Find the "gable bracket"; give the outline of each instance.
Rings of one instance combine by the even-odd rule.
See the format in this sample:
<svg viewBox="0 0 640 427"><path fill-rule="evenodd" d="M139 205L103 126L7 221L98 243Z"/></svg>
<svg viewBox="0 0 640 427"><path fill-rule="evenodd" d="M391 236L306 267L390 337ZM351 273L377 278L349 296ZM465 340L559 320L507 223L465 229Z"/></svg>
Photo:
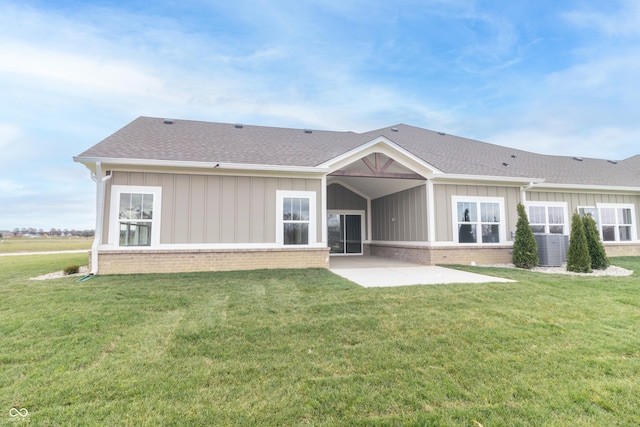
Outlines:
<svg viewBox="0 0 640 427"><path fill-rule="evenodd" d="M329 174L329 176L361 177L382 178L405 179L411 179L422 180L427 179L422 176L418 174L408 173L397 173L375 172L349 171L343 171L339 170Z"/></svg>

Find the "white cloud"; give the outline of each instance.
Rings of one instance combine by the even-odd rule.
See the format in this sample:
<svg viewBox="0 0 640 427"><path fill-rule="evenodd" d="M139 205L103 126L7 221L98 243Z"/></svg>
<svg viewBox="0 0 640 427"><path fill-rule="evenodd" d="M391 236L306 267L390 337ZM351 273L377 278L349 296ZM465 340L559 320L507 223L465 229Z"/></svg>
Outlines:
<svg viewBox="0 0 640 427"><path fill-rule="evenodd" d="M15 141L20 137L22 133L20 127L12 123L0 123L0 150L6 150L9 146L9 145Z"/></svg>
<svg viewBox="0 0 640 427"><path fill-rule="evenodd" d="M135 65L89 54L80 55L60 50L57 51L15 42L5 42L0 45L0 49L3 53L3 60L0 64L0 72L12 74L31 80L35 79L48 80L51 84L64 83L64 90L78 91L103 92L109 94L156 97L163 90L164 84L162 80L143 71Z"/></svg>
<svg viewBox="0 0 640 427"><path fill-rule="evenodd" d="M11 194L9 193L14 194L23 190L24 186L21 184L12 180L8 179L0 179L0 193Z"/></svg>
<svg viewBox="0 0 640 427"><path fill-rule="evenodd" d="M564 15L566 20L574 26L591 30L595 30L608 35L615 36L634 36L640 34L640 4L635 0L624 0L617 2L614 1L610 2L596 3L601 9L599 10L592 6L587 6L582 9L575 10L568 12Z"/></svg>

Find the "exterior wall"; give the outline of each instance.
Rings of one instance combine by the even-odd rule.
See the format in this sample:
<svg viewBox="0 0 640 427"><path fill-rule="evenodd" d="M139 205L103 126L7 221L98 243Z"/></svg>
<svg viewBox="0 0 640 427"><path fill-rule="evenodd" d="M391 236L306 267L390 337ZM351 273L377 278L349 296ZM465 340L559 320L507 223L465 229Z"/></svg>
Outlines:
<svg viewBox="0 0 640 427"><path fill-rule="evenodd" d="M605 242L603 245L605 249L606 254L610 257L633 256L640 256L640 244L627 244L621 243Z"/></svg>
<svg viewBox="0 0 640 427"><path fill-rule="evenodd" d="M330 184L327 188L327 210L360 210L367 211L367 200L363 197L346 188L339 184Z"/></svg>
<svg viewBox="0 0 640 427"><path fill-rule="evenodd" d="M363 240L367 238L366 234L368 229L368 206L367 199L355 193L342 185L333 183L327 186L327 210L342 211L364 211L365 213L362 218L364 225L365 234L363 234Z"/></svg>
<svg viewBox="0 0 640 427"><path fill-rule="evenodd" d="M427 204L426 185L421 185L416 187L373 200L371 204L372 216L372 240L381 241L428 241Z"/></svg>
<svg viewBox="0 0 640 427"><path fill-rule="evenodd" d="M394 258L426 265L455 264L469 264L473 262L479 265L512 263L512 247L508 245L471 247L455 247L451 246L447 247L416 246L397 244L366 244L365 254L390 258Z"/></svg>
<svg viewBox="0 0 640 427"><path fill-rule="evenodd" d="M609 194L587 193L529 191L526 195L528 201L551 201L568 202L569 218L579 207L586 206L596 206L597 203L609 203L634 204L636 211L636 218L640 221L640 196L628 194Z"/></svg>
<svg viewBox="0 0 640 427"><path fill-rule="evenodd" d="M517 204L521 201L520 196L520 190L518 187L473 185L434 184L435 224L436 224L435 237L435 242L453 242L453 227L452 220L453 216L452 207L452 196L500 197L504 199L506 233L507 235L507 241L511 241L511 231L515 232L518 217L517 214Z"/></svg>
<svg viewBox="0 0 640 427"><path fill-rule="evenodd" d="M329 248L284 248L282 249L248 250L160 250L134 251L104 251L99 253L99 275L111 274L173 273L201 271L224 271L285 268L329 268Z"/></svg>
<svg viewBox="0 0 640 427"><path fill-rule="evenodd" d="M632 204L635 206L635 213L636 221L640 221L640 196L629 194L611 194L589 193L553 192L531 191L526 193L527 201L558 201L567 202L569 219L570 221L572 215L579 207L588 206L594 207L599 203L609 203ZM633 243L625 242L602 242L608 256L635 256L640 255L640 244L639 242L640 236L635 235ZM640 225L635 223L636 229L636 233L640 233Z"/></svg>
<svg viewBox="0 0 640 427"><path fill-rule="evenodd" d="M116 185L160 186L162 190L161 229L160 244L196 244L219 243L226 244L249 243L274 243L276 222L276 190L316 191L316 235L321 241L322 231L321 215L322 211L322 179L189 174L138 172L123 172L115 171L107 187L105 205L105 230L102 244L107 244L109 231L110 187Z"/></svg>

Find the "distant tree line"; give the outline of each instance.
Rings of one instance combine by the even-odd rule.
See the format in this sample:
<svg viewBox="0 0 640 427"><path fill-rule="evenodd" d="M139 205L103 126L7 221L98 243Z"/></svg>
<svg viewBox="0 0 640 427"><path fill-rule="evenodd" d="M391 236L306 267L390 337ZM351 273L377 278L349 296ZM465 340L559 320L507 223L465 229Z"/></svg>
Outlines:
<svg viewBox="0 0 640 427"><path fill-rule="evenodd" d="M95 232L91 230L60 229L52 228L48 231L42 229L30 228L26 228L15 228L12 232L15 236L22 237L32 236L47 237L93 237Z"/></svg>

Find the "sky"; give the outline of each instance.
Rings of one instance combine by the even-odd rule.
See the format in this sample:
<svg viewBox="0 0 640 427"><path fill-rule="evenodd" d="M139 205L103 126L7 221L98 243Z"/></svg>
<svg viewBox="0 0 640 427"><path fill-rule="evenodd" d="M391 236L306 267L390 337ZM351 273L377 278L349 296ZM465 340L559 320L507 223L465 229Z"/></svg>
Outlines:
<svg viewBox="0 0 640 427"><path fill-rule="evenodd" d="M0 0L0 230L23 228L95 229L95 185L85 167L72 159L139 116L362 132L402 123L544 154L590 157L620 160L640 153L640 3L635 0L588 1L522 0L325 0L321 1L175 0L142 1Z"/></svg>

